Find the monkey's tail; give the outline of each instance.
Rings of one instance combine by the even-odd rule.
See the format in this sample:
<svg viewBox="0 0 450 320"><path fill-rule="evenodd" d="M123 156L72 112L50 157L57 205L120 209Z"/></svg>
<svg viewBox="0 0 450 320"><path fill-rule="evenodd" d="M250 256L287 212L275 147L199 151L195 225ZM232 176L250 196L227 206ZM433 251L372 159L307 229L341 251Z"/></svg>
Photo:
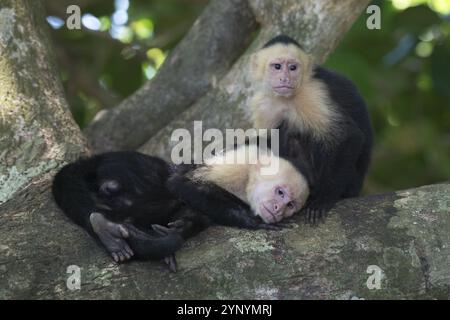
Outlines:
<svg viewBox="0 0 450 320"><path fill-rule="evenodd" d="M129 230L129 236L127 239L128 244L134 252L137 259L142 260L159 260L172 255L179 249L180 249L183 243L183 239L179 233L175 232L168 233L164 235L159 234L152 230L145 232L131 224L127 223L123 225Z"/></svg>

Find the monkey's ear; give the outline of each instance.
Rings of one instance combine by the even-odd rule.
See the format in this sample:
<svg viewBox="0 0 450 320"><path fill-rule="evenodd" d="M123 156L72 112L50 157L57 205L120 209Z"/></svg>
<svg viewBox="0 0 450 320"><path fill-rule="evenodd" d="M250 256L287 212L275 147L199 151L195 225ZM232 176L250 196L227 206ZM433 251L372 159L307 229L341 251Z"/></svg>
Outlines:
<svg viewBox="0 0 450 320"><path fill-rule="evenodd" d="M259 81L262 79L263 73L263 67L261 64L260 57L257 51L256 53L251 54L249 58L249 79L251 82L255 81Z"/></svg>
<svg viewBox="0 0 450 320"><path fill-rule="evenodd" d="M304 75L305 77L309 77L312 73L314 64L314 60L312 56L303 52L302 53L300 58L301 60L303 65L304 71Z"/></svg>

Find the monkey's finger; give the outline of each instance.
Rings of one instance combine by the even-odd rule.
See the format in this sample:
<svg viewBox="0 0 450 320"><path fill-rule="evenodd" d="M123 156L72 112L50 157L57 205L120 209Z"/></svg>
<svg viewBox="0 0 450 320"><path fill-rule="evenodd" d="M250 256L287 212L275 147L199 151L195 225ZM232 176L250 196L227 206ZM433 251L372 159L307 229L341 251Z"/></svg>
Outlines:
<svg viewBox="0 0 450 320"><path fill-rule="evenodd" d="M128 260L132 257L131 256L128 252L124 251L122 253L124 257L124 260Z"/></svg>
<svg viewBox="0 0 450 320"><path fill-rule="evenodd" d="M156 224L152 224L151 226L153 230L157 232L158 234L162 235L166 235L170 233L171 231L172 230L168 228L161 225Z"/></svg>
<svg viewBox="0 0 450 320"><path fill-rule="evenodd" d="M124 247L124 249L130 257L131 259L131 256L135 255L134 254L133 250L127 245L129 244L125 244Z"/></svg>
<svg viewBox="0 0 450 320"><path fill-rule="evenodd" d="M123 238L128 238L129 236L129 232L125 226L121 225L119 225L119 231Z"/></svg>
<svg viewBox="0 0 450 320"><path fill-rule="evenodd" d="M319 213L319 211L320 210L316 209L314 211L313 209L312 219L312 223L313 225L317 225Z"/></svg>
<svg viewBox="0 0 450 320"><path fill-rule="evenodd" d="M185 222L182 220L176 220L167 224L169 225L167 226L177 228L181 227L185 225Z"/></svg>
<svg viewBox="0 0 450 320"><path fill-rule="evenodd" d="M308 224L311 224L312 223L313 209L309 208L307 210L306 216L306 220Z"/></svg>
<svg viewBox="0 0 450 320"><path fill-rule="evenodd" d="M176 255L172 255L165 258L164 257L164 261L168 267L171 272L176 273L177 271L177 262L175 256Z"/></svg>
<svg viewBox="0 0 450 320"><path fill-rule="evenodd" d="M115 262L118 263L119 262L119 258L117 254L114 252L112 253L111 254Z"/></svg>

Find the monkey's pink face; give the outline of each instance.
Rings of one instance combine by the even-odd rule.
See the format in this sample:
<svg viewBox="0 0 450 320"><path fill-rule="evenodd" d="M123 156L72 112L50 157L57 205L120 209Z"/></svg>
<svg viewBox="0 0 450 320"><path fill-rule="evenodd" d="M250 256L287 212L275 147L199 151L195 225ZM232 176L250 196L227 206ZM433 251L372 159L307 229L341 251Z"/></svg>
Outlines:
<svg viewBox="0 0 450 320"><path fill-rule="evenodd" d="M259 188L255 188L254 200L256 201L254 208L257 214L262 218L265 223L275 223L280 221L284 218L292 216L299 208L296 199L293 198L291 191L288 185L276 184L268 187L261 184Z"/></svg>
<svg viewBox="0 0 450 320"><path fill-rule="evenodd" d="M298 86L300 79L300 64L298 60L291 58L277 58L269 61L267 72L268 83L271 88L275 94L281 96L288 97L292 96L295 92Z"/></svg>

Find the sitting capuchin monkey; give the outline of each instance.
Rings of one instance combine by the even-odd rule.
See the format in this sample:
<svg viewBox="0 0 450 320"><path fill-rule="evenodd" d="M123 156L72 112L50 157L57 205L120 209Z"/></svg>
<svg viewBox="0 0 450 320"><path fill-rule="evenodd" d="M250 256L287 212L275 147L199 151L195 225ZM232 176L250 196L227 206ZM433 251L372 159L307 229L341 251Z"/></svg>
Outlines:
<svg viewBox="0 0 450 320"><path fill-rule="evenodd" d="M251 57L250 74L255 93L250 102L254 127L260 129L279 129L279 156L288 159L296 168L309 168L304 172L311 189L311 194L305 206L306 217L309 222L316 223L339 199L358 196L362 188L363 182L368 169L372 145L372 129L366 105L355 86L345 77L313 63L312 58L304 52L295 40L285 35L280 35L270 40Z"/></svg>
<svg viewBox="0 0 450 320"><path fill-rule="evenodd" d="M254 147L239 147L212 158L203 165L170 165L162 159L130 151L104 153L66 165L55 176L52 188L55 201L68 217L86 230L91 236L100 241L116 262L124 262L133 256L139 259L164 259L172 271L176 271L175 251L179 249L186 239L199 233L213 223L251 229L278 229L282 226L274 224L300 210L309 194L309 188L305 178L287 161L274 156L270 152L262 155L261 160L256 156L258 148ZM230 160L233 155L244 160L243 164L231 164L222 160ZM245 163L245 155L250 155Z"/></svg>

